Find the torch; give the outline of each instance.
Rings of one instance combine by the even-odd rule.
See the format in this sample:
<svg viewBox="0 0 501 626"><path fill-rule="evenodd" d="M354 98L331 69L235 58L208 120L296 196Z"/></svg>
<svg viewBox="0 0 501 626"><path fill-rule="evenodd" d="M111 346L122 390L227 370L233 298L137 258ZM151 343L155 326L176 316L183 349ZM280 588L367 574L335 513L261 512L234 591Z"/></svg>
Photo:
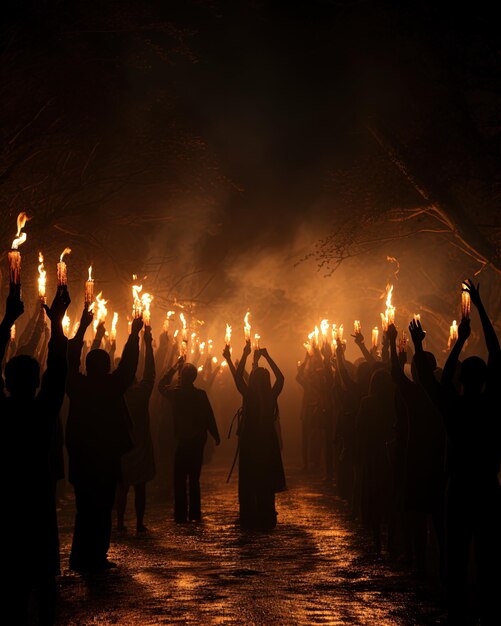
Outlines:
<svg viewBox="0 0 501 626"><path fill-rule="evenodd" d="M62 327L63 331L67 338L68 336L69 338L70 328L70 324L71 324L69 316L65 313L65 314L62 321Z"/></svg>
<svg viewBox="0 0 501 626"><path fill-rule="evenodd" d="M392 304L393 285L387 285L387 292L386 305L385 318L387 326L386 331L388 326L395 323L395 308Z"/></svg>
<svg viewBox="0 0 501 626"><path fill-rule="evenodd" d="M231 340L232 328L227 322L226 326L225 339L225 345L230 348Z"/></svg>
<svg viewBox="0 0 501 626"><path fill-rule="evenodd" d="M43 256L41 252L39 252L38 262L39 260L38 271L39 275L38 280L38 295L41 302L43 305L46 301L46 276L47 272L44 268L44 260Z"/></svg>
<svg viewBox="0 0 501 626"><path fill-rule="evenodd" d="M10 284L18 286L21 284L21 280L20 276L21 270L21 255L18 248L21 244L25 242L27 237L26 233L21 233L21 231L24 227L28 218L27 217L25 212L18 213L17 222L17 233L15 238L12 243L11 249L8 253L9 270L10 278Z"/></svg>
<svg viewBox="0 0 501 626"><path fill-rule="evenodd" d="M146 326L150 326L150 308L153 297L150 293L144 293L141 298L142 313L144 325Z"/></svg>
<svg viewBox="0 0 501 626"><path fill-rule="evenodd" d="M85 307L88 308L94 298L94 281L92 277L92 264L88 269L88 278L85 282L85 288L84 297Z"/></svg>
<svg viewBox="0 0 501 626"><path fill-rule="evenodd" d="M168 311L164 320L163 327L163 331L166 333L168 333L170 325L171 317L176 313L173 311Z"/></svg>
<svg viewBox="0 0 501 626"><path fill-rule="evenodd" d="M451 327L450 325L450 330L448 342L448 349L450 349L452 342L456 341L458 338L458 326L456 320L453 320Z"/></svg>
<svg viewBox="0 0 501 626"><path fill-rule="evenodd" d="M464 291L467 286L463 281L462 285L461 300L461 307L462 319L470 319L471 297L469 291Z"/></svg>
<svg viewBox="0 0 501 626"><path fill-rule="evenodd" d="M354 334L356 335L361 333L361 323L359 320L355 320L354 323Z"/></svg>
<svg viewBox="0 0 501 626"><path fill-rule="evenodd" d="M255 333L254 338L254 350L259 350L260 348L260 338L261 338L259 334Z"/></svg>
<svg viewBox="0 0 501 626"><path fill-rule="evenodd" d="M112 320L112 322L110 334L110 341L116 341L117 327L118 317L118 313L114 312Z"/></svg>
<svg viewBox="0 0 501 626"><path fill-rule="evenodd" d="M67 263L63 260L66 255L71 253L71 249L68 247L65 248L60 256L60 260L57 264L57 281L58 287L65 286L67 285Z"/></svg>
<svg viewBox="0 0 501 626"><path fill-rule="evenodd" d="M139 295L142 290L142 285L132 285L133 306L132 315L133 319L137 319L141 317L142 313L142 303L141 299ZM137 278L134 274L133 278L134 280Z"/></svg>
<svg viewBox="0 0 501 626"><path fill-rule="evenodd" d="M377 326L375 326L372 330L372 348L376 349L378 346L379 330Z"/></svg>
<svg viewBox="0 0 501 626"><path fill-rule="evenodd" d="M245 343L250 342L251 334L251 326L249 321L250 317L250 312L248 311L245 316L244 319L244 333Z"/></svg>
<svg viewBox="0 0 501 626"><path fill-rule="evenodd" d="M327 343L327 336L329 327L329 323L327 319L325 319L320 322L320 330L322 335L322 339L324 344Z"/></svg>

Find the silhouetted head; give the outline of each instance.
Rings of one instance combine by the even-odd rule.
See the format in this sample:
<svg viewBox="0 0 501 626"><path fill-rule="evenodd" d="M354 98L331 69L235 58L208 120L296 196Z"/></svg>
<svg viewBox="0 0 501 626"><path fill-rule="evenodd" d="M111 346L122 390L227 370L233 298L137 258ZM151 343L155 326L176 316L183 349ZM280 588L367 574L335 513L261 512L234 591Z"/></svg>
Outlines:
<svg viewBox="0 0 501 626"><path fill-rule="evenodd" d="M369 363L364 360L359 363L356 370L356 379L360 387L364 393L367 393L369 386L371 373L371 369Z"/></svg>
<svg viewBox="0 0 501 626"><path fill-rule="evenodd" d="M99 349L94 349L87 354L86 361L86 366L87 376L95 378L102 377L108 374L111 368L111 363L109 355L105 350Z"/></svg>
<svg viewBox="0 0 501 626"><path fill-rule="evenodd" d="M186 386L184 385L189 385L193 384L197 377L197 368L193 364L189 363L185 363L181 370L180 379L181 385Z"/></svg>
<svg viewBox="0 0 501 626"><path fill-rule="evenodd" d="M425 357L428 368L432 371L435 371L437 364L434 354L428 351L424 351L423 353ZM415 383L419 382L419 377L417 368L415 362L415 355L412 360L411 366L411 370L412 378Z"/></svg>
<svg viewBox="0 0 501 626"><path fill-rule="evenodd" d="M27 398L33 398L40 383L40 368L38 362L30 356L26 355L19 355L10 359L5 368L5 378L6 388L12 396L24 396Z"/></svg>
<svg viewBox="0 0 501 626"><path fill-rule="evenodd" d="M265 394L271 392L271 382L270 375L269 371L265 368L261 367L257 367L251 374L249 380L249 387L252 392L259 394Z"/></svg>
<svg viewBox="0 0 501 626"><path fill-rule="evenodd" d="M371 396L375 396L378 398L389 398L394 392L394 388L390 372L385 368L378 368L373 372L370 382L369 392Z"/></svg>
<svg viewBox="0 0 501 626"><path fill-rule="evenodd" d="M465 393L480 393L487 379L487 364L479 357L473 356L467 358L462 362L460 374L459 378Z"/></svg>

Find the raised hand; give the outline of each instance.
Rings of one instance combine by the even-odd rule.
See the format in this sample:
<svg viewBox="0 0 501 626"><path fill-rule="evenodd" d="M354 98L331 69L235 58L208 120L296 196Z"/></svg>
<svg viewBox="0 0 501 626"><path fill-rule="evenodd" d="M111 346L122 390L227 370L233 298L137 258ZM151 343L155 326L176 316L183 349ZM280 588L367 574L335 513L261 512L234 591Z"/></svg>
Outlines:
<svg viewBox="0 0 501 626"><path fill-rule="evenodd" d="M481 303L481 299L479 291L480 291L480 283L477 283L476 287L471 279L467 279L463 281L462 287L462 291L466 292L470 294L471 301L477 308Z"/></svg>
<svg viewBox="0 0 501 626"><path fill-rule="evenodd" d="M47 316L52 323L61 323L68 307L71 301L68 290L66 286L62 286L57 288L56 294L50 307L50 308L45 304L43 305Z"/></svg>
<svg viewBox="0 0 501 626"><path fill-rule="evenodd" d="M84 331L89 327L93 320L93 311L89 310L85 305L81 316L80 322L79 329L80 327Z"/></svg>
<svg viewBox="0 0 501 626"><path fill-rule="evenodd" d="M426 332L422 328L421 324L419 320L412 320L409 325L409 331L413 342L415 347L420 346L422 343L426 335Z"/></svg>
<svg viewBox="0 0 501 626"><path fill-rule="evenodd" d="M231 351L230 346L227 345L226 344L222 354L222 355L227 362L229 362L231 359Z"/></svg>
<svg viewBox="0 0 501 626"><path fill-rule="evenodd" d="M360 345L364 343L364 337L362 333L361 332L357 332L357 333L351 335L354 339L355 344Z"/></svg>
<svg viewBox="0 0 501 626"><path fill-rule="evenodd" d="M464 343L467 340L471 333L470 319L466 318L463 318L460 323L458 327L458 340Z"/></svg>
<svg viewBox="0 0 501 626"><path fill-rule="evenodd" d="M398 334L398 332L395 325L391 323L388 327L386 334L388 339L391 343L396 341Z"/></svg>
<svg viewBox="0 0 501 626"><path fill-rule="evenodd" d="M177 370L181 370L185 363L186 359L187 358L183 355L180 355L177 360L176 363L175 367Z"/></svg>
<svg viewBox="0 0 501 626"><path fill-rule="evenodd" d="M243 354L246 356L248 356L251 352L251 344L250 340L246 342L243 350Z"/></svg>
<svg viewBox="0 0 501 626"><path fill-rule="evenodd" d="M143 326L143 321L141 317L137 318L136 318L132 321L131 328L131 335L135 335L138 336Z"/></svg>

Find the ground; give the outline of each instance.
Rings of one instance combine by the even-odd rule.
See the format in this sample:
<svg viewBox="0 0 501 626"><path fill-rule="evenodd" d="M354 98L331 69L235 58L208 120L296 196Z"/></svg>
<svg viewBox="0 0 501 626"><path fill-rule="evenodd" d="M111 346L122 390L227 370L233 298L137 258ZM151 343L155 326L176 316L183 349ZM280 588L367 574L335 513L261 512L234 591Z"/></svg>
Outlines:
<svg viewBox="0 0 501 626"><path fill-rule="evenodd" d="M289 490L277 497L279 524L274 531L266 533L242 532L236 523L238 507L236 477L227 485L224 470L205 468L202 487L204 520L201 524L177 525L173 523L170 504L157 496L147 512L148 535L136 537L129 509L129 533L114 537L110 557L119 564L119 568L87 579L68 571L68 557L71 538L73 509L71 501L67 501L60 512L62 564L63 573L59 580L60 595L58 624L79 625L234 624L359 624L396 625L441 624L442 618L435 594L383 558L377 560L370 556L363 534L350 518L345 506L321 481L303 479L289 471Z"/></svg>

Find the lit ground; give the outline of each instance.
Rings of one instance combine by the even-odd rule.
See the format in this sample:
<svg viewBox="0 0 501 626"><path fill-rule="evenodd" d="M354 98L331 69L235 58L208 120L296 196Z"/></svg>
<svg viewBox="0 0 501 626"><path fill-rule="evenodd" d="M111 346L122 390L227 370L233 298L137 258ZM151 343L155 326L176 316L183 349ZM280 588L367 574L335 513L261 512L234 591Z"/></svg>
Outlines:
<svg viewBox="0 0 501 626"><path fill-rule="evenodd" d="M186 624L354 624L398 625L441 624L441 614L431 594L420 588L409 575L390 567L384 560L376 562L368 556L361 536L347 516L344 505L319 482L289 478L289 491L278 496L279 525L275 531L265 534L242 532L235 524L237 508L236 479L226 486L224 472L206 468L203 486L205 523L199 525L177 526L171 520L170 505L159 503L151 505L147 517L150 534L136 539L133 522L129 521L130 532L124 537L115 537L110 556L121 568L87 580L68 571L67 562L72 520L72 504L66 505L60 514L63 572L60 582L59 624L73 625Z"/></svg>

